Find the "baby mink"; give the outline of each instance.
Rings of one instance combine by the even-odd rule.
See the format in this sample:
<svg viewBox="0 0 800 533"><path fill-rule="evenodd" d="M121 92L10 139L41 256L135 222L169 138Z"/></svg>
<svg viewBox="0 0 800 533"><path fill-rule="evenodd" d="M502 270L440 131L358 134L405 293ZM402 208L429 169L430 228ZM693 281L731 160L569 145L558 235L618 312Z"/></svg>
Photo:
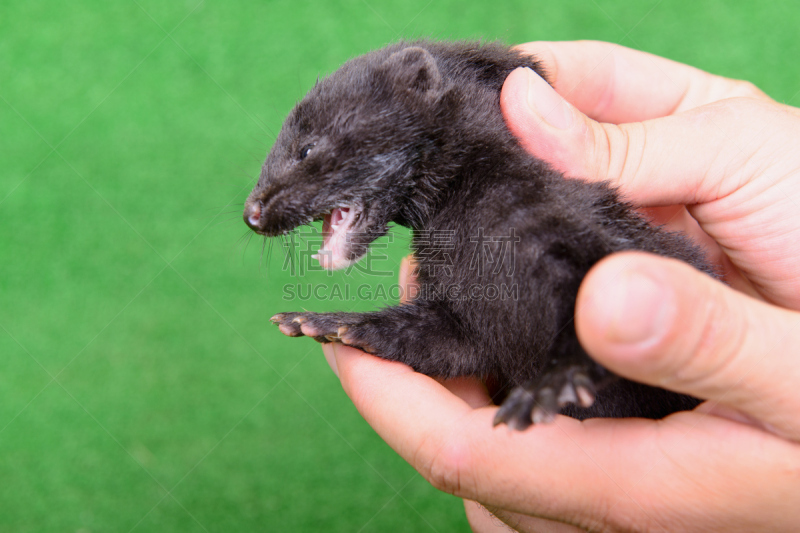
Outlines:
<svg viewBox="0 0 800 533"><path fill-rule="evenodd" d="M700 400L618 378L589 358L577 340L573 319L577 289L588 270L603 257L622 250L642 250L682 260L713 275L700 250L681 235L650 226L606 184L568 179L524 151L505 125L498 102L502 84L513 68L526 67L545 75L536 59L496 43L400 42L349 61L330 76L318 82L289 115L245 204L244 221L259 234L278 237L314 220L322 220L324 243L316 257L325 269L343 268L363 257L372 241L386 233L391 222L412 228L419 290L409 302L367 313L281 313L271 318L286 336L310 336L320 342L341 342L436 377L476 376L496 385L495 401L503 401L494 421L521 430L535 423L551 421L557 412L581 419L592 417L660 417L696 406Z"/></svg>

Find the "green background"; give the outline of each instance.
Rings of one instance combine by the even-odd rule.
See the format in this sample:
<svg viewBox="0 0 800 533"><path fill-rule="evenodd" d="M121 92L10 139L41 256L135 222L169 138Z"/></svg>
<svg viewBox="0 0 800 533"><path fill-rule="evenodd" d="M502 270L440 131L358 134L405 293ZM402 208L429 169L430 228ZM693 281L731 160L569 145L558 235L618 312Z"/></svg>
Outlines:
<svg viewBox="0 0 800 533"><path fill-rule="evenodd" d="M278 242L269 260L261 256L261 240L247 245L240 209L284 116L320 74L328 73L348 58L405 36L500 39L512 43L530 40L602 39L653 52L723 75L751 80L779 101L800 105L799 43L800 11L794 2L656 1L576 1L475 2L460 0L272 2L119 0L64 2L4 1L0 8L0 426L0 531L468 531L459 499L436 492L382 442L357 414L312 341L283 338L266 320L278 310L368 309L377 303L358 301L283 302L281 286L297 281L390 287L394 276L308 274L299 278L282 269L284 257ZM407 248L407 236L390 242L390 269Z"/></svg>

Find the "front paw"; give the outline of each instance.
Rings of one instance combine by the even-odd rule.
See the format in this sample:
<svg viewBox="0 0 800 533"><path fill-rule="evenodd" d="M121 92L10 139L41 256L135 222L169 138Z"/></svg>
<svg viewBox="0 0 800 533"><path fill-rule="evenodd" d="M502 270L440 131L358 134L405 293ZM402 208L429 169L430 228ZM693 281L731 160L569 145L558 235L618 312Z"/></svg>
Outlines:
<svg viewBox="0 0 800 533"><path fill-rule="evenodd" d="M550 423L562 408L570 403L589 408L594 402L598 386L604 385L609 375L608 371L596 364L590 365L574 364L572 365L555 367L546 371L536 380L523 386L515 388L505 400L494 418L494 426L505 422L511 429L524 430L533 424Z"/></svg>
<svg viewBox="0 0 800 533"><path fill-rule="evenodd" d="M296 312L292 313L281 313L274 316L269 320L278 326L281 332L288 336L296 337L301 336L308 336L321 343L338 342L358 348L368 353L375 353L371 345L364 340L364 335L358 334L362 328L359 324L359 320L353 315L346 313L329 313Z"/></svg>

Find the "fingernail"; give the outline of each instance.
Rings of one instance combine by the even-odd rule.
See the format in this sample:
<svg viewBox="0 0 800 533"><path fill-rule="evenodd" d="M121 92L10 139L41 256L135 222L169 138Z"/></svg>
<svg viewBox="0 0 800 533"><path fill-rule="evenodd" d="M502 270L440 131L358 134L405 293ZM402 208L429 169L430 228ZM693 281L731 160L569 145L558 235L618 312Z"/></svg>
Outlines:
<svg viewBox="0 0 800 533"><path fill-rule="evenodd" d="M528 104L531 110L542 118L545 122L554 127L563 130L570 128L573 122L571 110L561 96L542 78L531 69L526 68L527 73L528 85L527 92Z"/></svg>
<svg viewBox="0 0 800 533"><path fill-rule="evenodd" d="M641 272L632 272L623 276L619 283L614 284L603 297L606 303L603 307L606 312L606 320L605 337L607 341L617 344L639 344L652 339L657 339L670 328L674 309L672 292L660 282Z"/></svg>
<svg viewBox="0 0 800 533"><path fill-rule="evenodd" d="M336 360L335 353L335 343L326 343L322 345L322 350L329 365L331 369L338 379L339 376L338 367Z"/></svg>

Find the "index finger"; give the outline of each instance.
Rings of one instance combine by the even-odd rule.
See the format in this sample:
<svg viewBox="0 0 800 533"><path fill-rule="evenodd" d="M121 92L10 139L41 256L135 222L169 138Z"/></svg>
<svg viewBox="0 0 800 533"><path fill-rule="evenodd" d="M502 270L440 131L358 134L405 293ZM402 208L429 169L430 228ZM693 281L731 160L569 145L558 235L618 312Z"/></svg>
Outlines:
<svg viewBox="0 0 800 533"><path fill-rule="evenodd" d="M794 445L745 424L691 412L678 413L660 421L637 419L579 421L560 416L551 424L537 425L522 433L500 427L491 429L495 407L473 408L431 378L399 363L386 361L346 346L330 344L324 347L335 354L343 388L364 418L393 449L440 490L512 511L557 520L596 530L602 522L624 524L626 529L644 529L642 521L694 506L686 502L704 501L701 515L692 516L700 530L721 517L745 530L758 529L759 516L790 516L785 499L772 496L796 489L796 475L785 465L800 454Z"/></svg>
<svg viewBox="0 0 800 533"><path fill-rule="evenodd" d="M539 41L517 45L517 49L537 57L544 66L547 79L560 94L585 114L597 121L617 124L642 121L666 116L730 97L751 97L766 100L772 100L749 82L724 78L678 62L611 43L591 41L551 42Z"/></svg>
<svg viewBox="0 0 800 533"><path fill-rule="evenodd" d="M567 436L574 431L578 421L565 419L563 423L570 429L567 433L552 423L538 428L536 434L520 443L520 435L502 427L491 429L496 406L475 409L432 378L415 372L405 365L380 359L347 346L332 344L323 346L325 350L332 350L336 359L343 388L364 418L387 443L438 489L463 497L504 507L511 510L555 518L580 515L588 519L592 500L588 494L596 490L610 497L625 497L601 471L592 467L591 462ZM537 474L523 491L515 479L518 469L509 470L503 466L509 455L518 456L524 462L537 463L528 470ZM579 487L565 481L580 478L588 481ZM487 453L487 449L503 450L497 456Z"/></svg>

